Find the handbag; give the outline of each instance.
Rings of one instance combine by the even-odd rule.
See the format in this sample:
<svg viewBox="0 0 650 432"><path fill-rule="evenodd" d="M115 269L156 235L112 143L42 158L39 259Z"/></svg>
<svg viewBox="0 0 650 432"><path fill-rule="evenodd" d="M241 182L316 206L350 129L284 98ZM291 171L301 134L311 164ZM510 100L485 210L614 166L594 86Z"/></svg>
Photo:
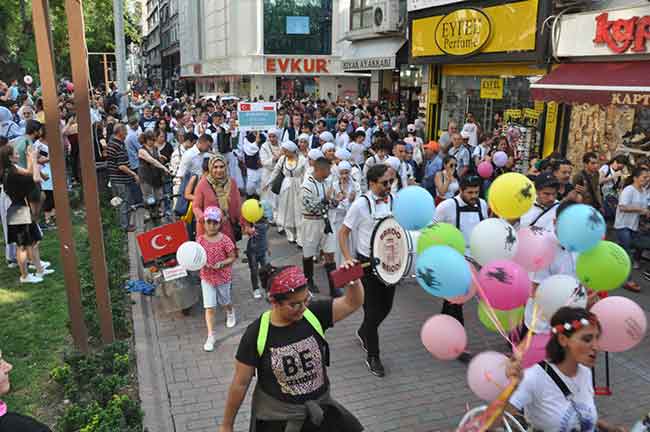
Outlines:
<svg viewBox="0 0 650 432"><path fill-rule="evenodd" d="M283 161L282 168L279 172L273 179L271 183L271 192L277 195L280 193L283 181L285 177L283 170L284 170L284 159Z"/></svg>
<svg viewBox="0 0 650 432"><path fill-rule="evenodd" d="M184 192L190 180L193 176L191 172L187 172L184 176L182 180L179 188L179 192L174 209L174 213L179 217L184 217L187 213L191 202L185 199Z"/></svg>
<svg viewBox="0 0 650 432"><path fill-rule="evenodd" d="M189 202L186 213L182 216L179 219L187 224L190 224L192 221L194 216L193 213L192 206L192 202Z"/></svg>

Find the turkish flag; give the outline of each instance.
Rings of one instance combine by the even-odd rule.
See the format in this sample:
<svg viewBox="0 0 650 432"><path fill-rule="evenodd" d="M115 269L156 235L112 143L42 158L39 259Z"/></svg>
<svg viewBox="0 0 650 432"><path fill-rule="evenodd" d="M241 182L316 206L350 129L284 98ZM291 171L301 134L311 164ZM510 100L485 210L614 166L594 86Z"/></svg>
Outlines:
<svg viewBox="0 0 650 432"><path fill-rule="evenodd" d="M251 105L247 103L241 103L240 106L240 111L250 111L251 109Z"/></svg>
<svg viewBox="0 0 650 432"><path fill-rule="evenodd" d="M150 262L158 258L174 254L180 246L188 240L188 235L185 223L181 221L170 224L164 225L138 235L137 239L143 259L144 263Z"/></svg>

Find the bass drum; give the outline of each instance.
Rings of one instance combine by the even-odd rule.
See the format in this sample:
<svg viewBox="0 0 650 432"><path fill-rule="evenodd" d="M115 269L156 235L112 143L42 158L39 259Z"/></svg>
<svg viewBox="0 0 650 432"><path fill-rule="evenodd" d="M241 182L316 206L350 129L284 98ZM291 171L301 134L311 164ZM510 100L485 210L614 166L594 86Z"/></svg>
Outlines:
<svg viewBox="0 0 650 432"><path fill-rule="evenodd" d="M375 227L371 239L371 260L373 271L378 278L387 286L397 285L404 276L411 270L412 260L413 243L410 234L392 217L388 217L379 221Z"/></svg>

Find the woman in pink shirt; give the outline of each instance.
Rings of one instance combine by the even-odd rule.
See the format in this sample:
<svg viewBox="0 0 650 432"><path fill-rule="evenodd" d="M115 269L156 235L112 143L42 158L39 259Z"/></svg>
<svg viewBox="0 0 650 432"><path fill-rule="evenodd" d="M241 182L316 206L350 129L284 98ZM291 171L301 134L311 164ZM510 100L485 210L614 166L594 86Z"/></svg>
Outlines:
<svg viewBox="0 0 650 432"><path fill-rule="evenodd" d="M233 225L237 225L241 227L245 225L241 218L241 201L237 185L235 181L229 174L227 161L222 155L218 154L210 158L208 165L209 170L207 175L201 178L195 190L192 206L197 223L197 238L204 233L203 222L204 224L204 209L211 206L219 207L225 216L221 229L221 231L235 243L237 240L234 234Z"/></svg>

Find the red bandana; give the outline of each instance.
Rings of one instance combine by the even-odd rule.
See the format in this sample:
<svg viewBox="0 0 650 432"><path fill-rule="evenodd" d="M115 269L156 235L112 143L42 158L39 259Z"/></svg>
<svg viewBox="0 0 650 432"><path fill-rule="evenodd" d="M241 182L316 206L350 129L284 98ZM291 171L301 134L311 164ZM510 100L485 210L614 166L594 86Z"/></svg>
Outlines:
<svg viewBox="0 0 650 432"><path fill-rule="evenodd" d="M302 271L297 266L291 266L281 271L280 273L273 277L273 281L268 295L275 295L290 292L302 287L307 284L307 280Z"/></svg>

